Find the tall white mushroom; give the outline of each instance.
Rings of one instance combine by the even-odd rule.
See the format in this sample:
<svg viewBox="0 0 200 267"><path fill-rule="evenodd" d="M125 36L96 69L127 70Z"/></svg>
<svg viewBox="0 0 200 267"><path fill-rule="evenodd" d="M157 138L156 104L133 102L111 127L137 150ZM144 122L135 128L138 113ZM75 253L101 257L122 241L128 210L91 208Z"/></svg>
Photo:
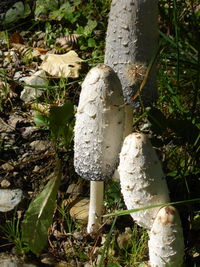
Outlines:
<svg viewBox="0 0 200 267"><path fill-rule="evenodd" d="M112 0L107 30L105 53L105 58L104 63L112 68L117 74L121 82L125 102L129 102L139 89L147 71L147 67L155 56L158 45L158 0ZM151 104L153 100L155 100L157 94L156 81L156 67L154 63L148 75L146 84L140 93L144 102L146 105ZM126 106L125 111L126 121L125 126L124 137L132 132L133 116L133 112L130 106Z"/></svg>
<svg viewBox="0 0 200 267"><path fill-rule="evenodd" d="M118 169L120 177L121 190L123 195L124 201L128 209L142 208L142 207L155 205L159 204L168 203L169 199L168 188L166 183L165 176L162 170L161 164L158 158L156 153L147 137L143 134L139 133L134 133L127 136L124 141L120 155L120 161ZM132 218L136 221L137 224L149 230L150 230L152 226L157 213L160 207L140 211L135 213L131 213Z"/></svg>
<svg viewBox="0 0 200 267"><path fill-rule="evenodd" d="M183 233L181 223L178 212L173 206L167 206L160 209L157 215L150 232L148 246L149 244L149 251L150 267L164 267L168 266L181 267L183 263L184 251L184 244Z"/></svg>
<svg viewBox="0 0 200 267"><path fill-rule="evenodd" d="M103 202L103 180L112 176L117 164L122 141L124 122L124 109L120 107L124 103L120 81L114 71L109 67L105 65L99 65L99 66L92 68L87 75L82 85L82 90L80 96L76 117L74 145L74 164L76 172L82 177L91 181L89 215L87 231L90 233L99 227L99 225Z"/></svg>

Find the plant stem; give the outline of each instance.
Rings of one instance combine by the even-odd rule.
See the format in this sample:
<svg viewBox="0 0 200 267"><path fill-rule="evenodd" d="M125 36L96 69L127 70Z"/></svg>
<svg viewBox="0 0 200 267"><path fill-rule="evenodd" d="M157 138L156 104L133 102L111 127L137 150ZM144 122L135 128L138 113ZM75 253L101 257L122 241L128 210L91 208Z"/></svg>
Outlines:
<svg viewBox="0 0 200 267"><path fill-rule="evenodd" d="M103 205L104 187L104 182L102 181L90 181L90 196L89 213L87 229L88 234L89 233L91 233L98 229L100 225L102 212Z"/></svg>

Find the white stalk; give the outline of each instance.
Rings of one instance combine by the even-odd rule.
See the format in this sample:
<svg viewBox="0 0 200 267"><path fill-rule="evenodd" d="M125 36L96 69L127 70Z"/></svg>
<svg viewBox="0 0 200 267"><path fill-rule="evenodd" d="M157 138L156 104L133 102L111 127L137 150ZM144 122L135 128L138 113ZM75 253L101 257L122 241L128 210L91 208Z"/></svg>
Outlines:
<svg viewBox="0 0 200 267"><path fill-rule="evenodd" d="M140 208L153 205L167 203L169 202L169 197L168 190L164 174L162 170L161 164L156 154L156 153L147 137L143 134L139 133L133 133L126 137L124 141L120 155L120 161L118 169L120 177L121 190L124 198L125 203L128 209ZM137 224L149 230L150 230L159 208L154 208L130 214Z"/></svg>
<svg viewBox="0 0 200 267"><path fill-rule="evenodd" d="M90 195L89 214L87 229L87 232L90 233L94 232L100 228L102 212L103 208L104 189L104 182L102 181L90 181Z"/></svg>
<svg viewBox="0 0 200 267"><path fill-rule="evenodd" d="M171 206L167 206L160 209L153 224L152 228L149 235L150 238L148 243L149 249L150 267L165 267L170 266L177 267L181 267L183 263L184 251L184 244L183 233L181 223L178 212L175 208Z"/></svg>

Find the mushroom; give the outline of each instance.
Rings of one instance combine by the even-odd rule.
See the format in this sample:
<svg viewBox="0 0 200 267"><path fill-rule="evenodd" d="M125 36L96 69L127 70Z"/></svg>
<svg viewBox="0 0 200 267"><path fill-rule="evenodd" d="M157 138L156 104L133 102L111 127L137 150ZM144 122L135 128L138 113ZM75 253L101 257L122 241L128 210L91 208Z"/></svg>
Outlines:
<svg viewBox="0 0 200 267"><path fill-rule="evenodd" d="M152 63L157 51L158 43L158 7L157 0L148 0L150 1L142 0L112 0L108 23L106 39L105 56L104 63L112 68L117 74L121 82L125 102L129 104L140 94L145 105L150 105L157 95L156 78L156 67L154 63L149 71L148 68ZM125 121L124 138L132 132L133 118L133 108L129 105L125 105ZM137 107L139 103L137 100L137 103L131 104L132 106Z"/></svg>
<svg viewBox="0 0 200 267"><path fill-rule="evenodd" d="M167 206L160 209L155 219L149 235L149 241L148 243L149 249L150 267L164 267L168 266L181 267L183 263L184 251L184 244L183 233L181 223L178 212L173 206Z"/></svg>
<svg viewBox="0 0 200 267"><path fill-rule="evenodd" d="M120 178L121 190L123 195L124 201L128 209L142 208L143 207L166 203L170 202L169 201L168 189L163 171L162 170L161 164L156 154L156 153L147 137L141 133L132 133L125 138L120 155L120 161L118 169ZM155 218L159 209L159 207L156 208L148 209L140 211L135 213L131 213L132 218L136 221L137 224L149 230L150 230L153 224Z"/></svg>
<svg viewBox="0 0 200 267"><path fill-rule="evenodd" d="M119 152L120 152L122 140L124 124L124 116L123 99L121 84L115 72L109 67L105 65L100 65L91 69L87 75L83 83L76 115L74 146L74 161L75 171L82 177L91 181L90 190L90 197L89 214L87 230L90 233L97 229L99 226L103 203L103 181L107 178L111 178L118 163Z"/></svg>

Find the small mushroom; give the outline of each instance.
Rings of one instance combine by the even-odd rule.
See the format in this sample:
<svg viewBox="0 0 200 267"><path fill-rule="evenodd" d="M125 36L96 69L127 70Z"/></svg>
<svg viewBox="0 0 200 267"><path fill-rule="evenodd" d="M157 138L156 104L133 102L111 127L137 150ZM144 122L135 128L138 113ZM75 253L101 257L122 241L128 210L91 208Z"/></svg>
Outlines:
<svg viewBox="0 0 200 267"><path fill-rule="evenodd" d="M149 241L148 243L149 249L150 267L164 267L168 266L181 267L183 263L184 251L184 244L183 233L181 223L178 212L173 206L167 206L160 209L156 217L149 235Z"/></svg>
<svg viewBox="0 0 200 267"><path fill-rule="evenodd" d="M128 209L142 208L143 207L166 203L169 203L169 198L168 189L163 171L162 170L161 164L156 154L156 153L147 137L143 134L139 133L134 133L127 136L124 141L120 155L120 161L118 169L120 178L121 190L123 195L124 201ZM150 230L152 226L157 213L160 207L156 208L148 209L133 213L131 213L132 218L136 221L137 224L149 230Z"/></svg>
<svg viewBox="0 0 200 267"><path fill-rule="evenodd" d="M76 116L74 146L74 161L75 171L84 178L91 181L89 216L87 229L89 234L96 229L97 229L102 211L103 201L103 181L107 178L111 178L118 163L118 159L122 141L124 124L124 108L120 107L123 103L123 96L120 82L114 71L109 67L105 65L100 65L91 69L83 82Z"/></svg>

